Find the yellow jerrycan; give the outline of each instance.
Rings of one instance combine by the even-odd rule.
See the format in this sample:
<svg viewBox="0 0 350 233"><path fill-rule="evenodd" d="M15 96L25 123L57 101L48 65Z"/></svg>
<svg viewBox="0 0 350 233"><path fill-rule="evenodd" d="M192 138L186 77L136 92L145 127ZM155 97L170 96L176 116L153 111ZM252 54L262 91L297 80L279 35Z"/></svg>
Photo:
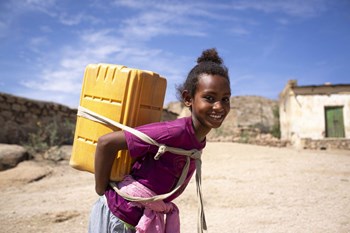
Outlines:
<svg viewBox="0 0 350 233"><path fill-rule="evenodd" d="M130 127L134 127L145 124L160 121L161 119L166 88L166 79L153 72L129 68L121 65L107 64L89 64L85 70L80 100L80 106L81 106L110 119ZM98 138L103 135L120 129L102 124L85 118L77 115L77 117L72 153L70 160L70 165L76 169L93 173L94 171L94 157ZM112 168L110 179L114 181L122 180L125 175L129 173L133 162L127 151L119 151L116 155Z"/></svg>

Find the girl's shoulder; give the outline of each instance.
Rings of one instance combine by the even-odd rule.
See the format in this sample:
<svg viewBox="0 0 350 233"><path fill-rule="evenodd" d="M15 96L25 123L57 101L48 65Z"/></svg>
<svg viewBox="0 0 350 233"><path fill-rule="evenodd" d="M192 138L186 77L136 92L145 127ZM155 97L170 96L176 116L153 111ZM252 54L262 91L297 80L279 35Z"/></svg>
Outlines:
<svg viewBox="0 0 350 233"><path fill-rule="evenodd" d="M179 118L174 120L169 121L157 122L144 125L137 127L136 129L144 133L145 133L154 139L160 139L165 137L166 138L170 136L177 136L182 134L186 131L188 130L189 126L191 126L191 119L187 117L183 118Z"/></svg>

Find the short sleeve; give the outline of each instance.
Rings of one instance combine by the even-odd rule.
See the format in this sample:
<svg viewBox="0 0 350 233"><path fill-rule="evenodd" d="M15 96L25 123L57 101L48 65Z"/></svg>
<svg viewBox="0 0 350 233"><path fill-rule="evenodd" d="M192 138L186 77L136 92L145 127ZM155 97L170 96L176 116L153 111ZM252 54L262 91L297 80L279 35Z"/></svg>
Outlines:
<svg viewBox="0 0 350 233"><path fill-rule="evenodd" d="M152 145L144 141L131 133L127 131L124 131L125 136L128 147L129 152L131 157L134 158L141 157L149 153L155 154L158 150L158 146ZM136 129L144 133L156 141L159 142L163 139L161 138L167 137L168 133L168 129L167 131L165 124L161 122L156 122L158 123L149 124L138 127Z"/></svg>

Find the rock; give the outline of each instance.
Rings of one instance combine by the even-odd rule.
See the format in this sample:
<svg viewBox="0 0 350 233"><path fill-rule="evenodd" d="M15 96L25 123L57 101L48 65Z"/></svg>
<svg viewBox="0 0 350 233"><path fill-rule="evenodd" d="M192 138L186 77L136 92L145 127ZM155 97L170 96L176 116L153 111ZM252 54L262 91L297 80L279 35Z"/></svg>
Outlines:
<svg viewBox="0 0 350 233"><path fill-rule="evenodd" d="M55 161L68 160L70 159L72 148L72 146L68 145L64 145L59 147L57 146L52 147L44 153L43 158L49 160Z"/></svg>
<svg viewBox="0 0 350 233"><path fill-rule="evenodd" d="M46 164L42 162L32 161L28 160L28 161L21 162L19 165L14 168L6 170L7 171L2 171L0 177L0 189L3 190L4 188L16 186L17 185L30 183L38 181L46 177L52 173L52 168Z"/></svg>
<svg viewBox="0 0 350 233"><path fill-rule="evenodd" d="M183 103L181 102L171 102L164 108L168 111L172 112L178 115L180 115L184 107Z"/></svg>
<svg viewBox="0 0 350 233"><path fill-rule="evenodd" d="M166 109L163 109L162 114L161 122L162 121L169 121L174 120L178 118L178 114L177 114Z"/></svg>
<svg viewBox="0 0 350 233"><path fill-rule="evenodd" d="M2 171L11 168L16 167L19 162L26 160L30 157L27 151L24 147L17 145L4 144L0 144L0 171Z"/></svg>

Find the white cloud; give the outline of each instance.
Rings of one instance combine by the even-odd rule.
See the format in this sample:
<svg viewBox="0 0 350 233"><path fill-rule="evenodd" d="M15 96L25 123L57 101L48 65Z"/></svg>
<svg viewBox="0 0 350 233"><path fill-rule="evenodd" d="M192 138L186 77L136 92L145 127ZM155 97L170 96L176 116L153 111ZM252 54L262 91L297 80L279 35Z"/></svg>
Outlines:
<svg viewBox="0 0 350 233"><path fill-rule="evenodd" d="M124 21L122 27L120 31L126 36L140 40L148 40L154 37L166 35L174 35L197 36L202 36L206 35L203 25L198 21L189 17L186 12L180 11L176 13L171 13L166 11L162 12L151 11L142 12L134 17L129 18Z"/></svg>
<svg viewBox="0 0 350 233"><path fill-rule="evenodd" d="M30 45L34 47L34 48L39 47L43 45L45 45L49 44L49 41L47 37L39 36L41 37L35 37L30 39L29 41Z"/></svg>
<svg viewBox="0 0 350 233"><path fill-rule="evenodd" d="M14 4L15 10L21 13L31 11L36 11L44 13L52 17L56 16L56 14L55 12L51 10L56 4L56 0L33 0L15 1L16 0L12 1L13 6Z"/></svg>
<svg viewBox="0 0 350 233"><path fill-rule="evenodd" d="M226 21L237 20L237 19L228 14L223 14L219 11L226 8L227 4L216 3L214 4L206 2L170 1L140 1L135 0L131 1L115 1L115 5L132 8L137 11L136 14L132 14L129 18L123 21L123 26L121 30L125 35L129 35L141 38L144 40L148 40L154 37L166 35L177 35L202 37L207 35L210 31L211 24L209 20L220 21Z"/></svg>
<svg viewBox="0 0 350 233"><path fill-rule="evenodd" d="M62 13L59 17L59 20L62 24L70 26L75 25L76 25L80 24L84 17L85 16L81 13L76 14L74 15L70 15L66 13Z"/></svg>
<svg viewBox="0 0 350 233"><path fill-rule="evenodd" d="M52 33L53 31L53 30L50 26L46 25L42 25L44 26L40 26L40 31L44 33Z"/></svg>
<svg viewBox="0 0 350 233"><path fill-rule="evenodd" d="M276 20L279 24L284 25L289 25L290 24L290 20L289 20L285 18L279 18Z"/></svg>
<svg viewBox="0 0 350 233"><path fill-rule="evenodd" d="M238 10L247 10L251 9L268 13L282 13L293 16L302 17L308 17L317 15L325 10L327 1L325 0L307 0L309 1L299 0L288 1L278 0L266 0L262 1L258 0L243 0L237 1L232 3L232 8Z"/></svg>
<svg viewBox="0 0 350 233"><path fill-rule="evenodd" d="M83 12L72 14L68 14L67 12L63 12L59 14L58 19L61 24L68 26L75 26L80 24L84 22L88 22L90 24L94 25L98 24L102 22L102 20L97 18L93 16Z"/></svg>
<svg viewBox="0 0 350 233"><path fill-rule="evenodd" d="M233 27L229 29L230 32L237 35L249 35L250 33L251 32L247 29L240 26L236 26L238 27Z"/></svg>
<svg viewBox="0 0 350 233"><path fill-rule="evenodd" d="M113 0L114 4L118 6L123 6L136 9L143 9L149 4L153 4L156 2L152 1L146 1L130 0Z"/></svg>
<svg viewBox="0 0 350 233"><path fill-rule="evenodd" d="M272 34L270 41L262 47L262 54L260 59L266 59L270 56L277 50L279 49L282 42L281 43L282 39L280 37L273 35Z"/></svg>
<svg viewBox="0 0 350 233"><path fill-rule="evenodd" d="M63 93L67 93L74 92L79 86L80 78L83 74L82 71L84 66L78 66L71 69L57 69L55 70L50 67L41 71L39 75L39 79L30 80L22 81L22 85L23 85L29 88L41 90L52 91L58 91Z"/></svg>
<svg viewBox="0 0 350 233"><path fill-rule="evenodd" d="M3 21L0 21L0 38L2 38L6 36L7 32L6 32L8 29L7 23Z"/></svg>

